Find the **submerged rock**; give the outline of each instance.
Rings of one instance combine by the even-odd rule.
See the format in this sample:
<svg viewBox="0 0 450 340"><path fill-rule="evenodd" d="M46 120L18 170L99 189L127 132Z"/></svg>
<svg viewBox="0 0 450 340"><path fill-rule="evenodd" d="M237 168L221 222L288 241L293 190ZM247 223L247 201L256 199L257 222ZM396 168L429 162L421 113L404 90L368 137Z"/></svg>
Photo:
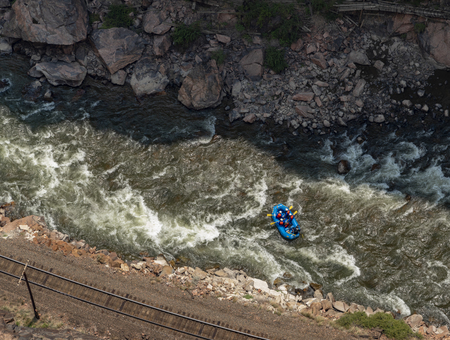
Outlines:
<svg viewBox="0 0 450 340"><path fill-rule="evenodd" d="M342 160L338 162L337 172L340 174L347 174L350 170L350 163L346 160Z"/></svg>

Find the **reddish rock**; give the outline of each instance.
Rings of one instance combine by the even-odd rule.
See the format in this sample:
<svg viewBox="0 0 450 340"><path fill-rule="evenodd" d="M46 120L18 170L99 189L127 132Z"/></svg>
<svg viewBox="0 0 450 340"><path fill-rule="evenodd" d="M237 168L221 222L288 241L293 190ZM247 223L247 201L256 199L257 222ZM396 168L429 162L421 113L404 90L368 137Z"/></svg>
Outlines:
<svg viewBox="0 0 450 340"><path fill-rule="evenodd" d="M312 314L316 316L320 314L320 310L322 309L322 305L321 302L313 302L310 307L311 311Z"/></svg>
<svg viewBox="0 0 450 340"><path fill-rule="evenodd" d="M322 300L321 302L322 308L325 312L333 308L332 303L328 300Z"/></svg>
<svg viewBox="0 0 450 340"><path fill-rule="evenodd" d="M216 107L221 103L223 96L222 90L223 82L216 65L215 62L211 61L206 66L198 65L186 76L178 93L178 99L181 103L189 108L199 110L211 107Z"/></svg>
<svg viewBox="0 0 450 340"><path fill-rule="evenodd" d="M299 93L294 95L292 98L293 100L298 101L304 101L308 102L312 100L314 97L314 93L312 92L302 92L304 93Z"/></svg>
<svg viewBox="0 0 450 340"><path fill-rule="evenodd" d="M317 51L317 49L315 45L316 44L308 44L308 46L306 48L306 53L309 54L313 53Z"/></svg>
<svg viewBox="0 0 450 340"><path fill-rule="evenodd" d="M436 61L447 66L450 66L450 27L447 23L439 22L433 22L429 21L427 25L424 33L418 35L419 43L423 50L430 54Z"/></svg>
<svg viewBox="0 0 450 340"><path fill-rule="evenodd" d="M140 58L145 47L144 39L132 31L124 28L113 28L109 29L103 29L94 31L90 38L95 48L96 52L104 62L111 74L115 73L126 66L136 61Z"/></svg>
<svg viewBox="0 0 450 340"><path fill-rule="evenodd" d="M414 31L414 24L411 19L415 18L415 16L404 14L398 14L394 16L393 21L393 25L392 29L395 33L399 34L403 34Z"/></svg>
<svg viewBox="0 0 450 340"><path fill-rule="evenodd" d="M88 28L88 14L86 4L84 0L16 0L12 7L11 18L7 20L0 34L7 37L24 39L26 41L56 45L70 45L86 39Z"/></svg>
<svg viewBox="0 0 450 340"><path fill-rule="evenodd" d="M9 232L14 230L20 226L21 225L25 225L29 226L32 230L39 231L43 229L43 227L46 227L45 221L44 217L40 216L31 215L14 221L6 224L3 228L3 232Z"/></svg>
<svg viewBox="0 0 450 340"><path fill-rule="evenodd" d="M414 314L406 318L406 323L413 329L417 329L421 324L423 320L423 319L422 315L418 314Z"/></svg>
<svg viewBox="0 0 450 340"><path fill-rule="evenodd" d="M301 116L307 118L314 118L314 114L313 116L314 110L312 109L306 105L299 105L295 107L296 112Z"/></svg>
<svg viewBox="0 0 450 340"><path fill-rule="evenodd" d="M344 313L348 310L349 306L344 302L340 301L337 301L333 303L333 307L338 311Z"/></svg>
<svg viewBox="0 0 450 340"><path fill-rule="evenodd" d="M315 64L320 67L320 68L325 69L328 67L328 64L324 57L322 53L315 53L314 55L310 57L310 60Z"/></svg>
<svg viewBox="0 0 450 340"><path fill-rule="evenodd" d="M244 123L245 122L250 123L250 124L255 122L256 118L256 115L252 113L247 115L243 118Z"/></svg>
<svg viewBox="0 0 450 340"><path fill-rule="evenodd" d="M302 39L301 38L296 41L297 42L292 43L290 47L293 51L297 52L301 51L302 47L303 49L304 44Z"/></svg>
<svg viewBox="0 0 450 340"><path fill-rule="evenodd" d="M155 36L154 39L153 44L153 48L156 56L161 56L165 55L167 51L168 51L172 44L172 42L169 35L167 34L165 35Z"/></svg>
<svg viewBox="0 0 450 340"><path fill-rule="evenodd" d="M167 276L173 273L173 268L170 266L164 266L161 271L160 276Z"/></svg>

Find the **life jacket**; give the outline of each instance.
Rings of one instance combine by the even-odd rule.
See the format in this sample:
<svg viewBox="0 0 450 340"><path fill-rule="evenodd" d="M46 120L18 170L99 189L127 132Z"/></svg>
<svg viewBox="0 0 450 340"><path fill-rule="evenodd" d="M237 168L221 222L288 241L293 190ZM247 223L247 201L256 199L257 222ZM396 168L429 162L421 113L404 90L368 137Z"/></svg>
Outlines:
<svg viewBox="0 0 450 340"><path fill-rule="evenodd" d="M281 218L281 213L278 213L276 216L276 218L279 218L277 219Z"/></svg>

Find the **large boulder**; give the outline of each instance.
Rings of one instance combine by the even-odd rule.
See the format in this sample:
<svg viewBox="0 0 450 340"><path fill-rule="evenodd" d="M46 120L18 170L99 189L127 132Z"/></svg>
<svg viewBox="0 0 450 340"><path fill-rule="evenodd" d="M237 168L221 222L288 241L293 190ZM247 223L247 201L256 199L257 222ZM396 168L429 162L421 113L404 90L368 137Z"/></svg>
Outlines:
<svg viewBox="0 0 450 340"><path fill-rule="evenodd" d="M91 36L91 40L98 54L105 64L112 75L124 67L140 59L140 58L145 47L145 40L132 31L125 28L112 28L108 29L96 30Z"/></svg>
<svg viewBox="0 0 450 340"><path fill-rule="evenodd" d="M418 34L419 44L421 48L431 55L437 62L442 64L446 66L450 66L450 27L447 23L439 22L428 22L424 33Z"/></svg>
<svg viewBox="0 0 450 340"><path fill-rule="evenodd" d="M134 68L130 83L134 91L137 96L150 95L155 93L162 92L168 84L169 80L165 74L163 65L153 62L149 59L145 58L136 63Z"/></svg>
<svg viewBox="0 0 450 340"><path fill-rule="evenodd" d="M74 87L81 85L87 73L87 69L76 62L69 63L61 62L44 62L35 65L29 70L29 75L35 77L40 77L45 76L48 82L54 86L63 85L68 85Z"/></svg>
<svg viewBox="0 0 450 340"><path fill-rule="evenodd" d="M169 31L172 26L169 18L167 21L167 17L165 13L155 9L151 9L146 12L143 18L143 27L145 32L151 34L159 34L157 35L163 34Z"/></svg>
<svg viewBox="0 0 450 340"><path fill-rule="evenodd" d="M0 32L1 35L13 38L19 38L27 41L57 45L71 45L75 43L86 39L88 28L88 14L86 4L84 0L16 0L12 7L12 12L11 19L6 22Z"/></svg>
<svg viewBox="0 0 450 340"><path fill-rule="evenodd" d="M189 108L192 108L198 110L210 107L215 107L219 105L223 97L222 86L223 88L223 81L218 71L217 66L214 60L212 60L206 65L198 65L192 69L192 70L186 77L183 82L178 94L178 100L183 104Z"/></svg>
<svg viewBox="0 0 450 340"><path fill-rule="evenodd" d="M263 49L259 48L257 49L251 50L248 54L241 59L240 64L244 70L247 76L252 80L258 80L261 78L263 71L264 56Z"/></svg>

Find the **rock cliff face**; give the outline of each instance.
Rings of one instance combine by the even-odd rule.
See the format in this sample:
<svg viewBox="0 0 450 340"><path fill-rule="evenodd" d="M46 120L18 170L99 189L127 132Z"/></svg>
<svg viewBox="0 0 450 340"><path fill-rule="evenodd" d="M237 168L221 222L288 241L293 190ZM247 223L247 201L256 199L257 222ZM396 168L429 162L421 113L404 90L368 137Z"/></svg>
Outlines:
<svg viewBox="0 0 450 340"><path fill-rule="evenodd" d="M418 35L419 44L423 50L429 54L439 63L443 64L448 67L450 64L450 26L445 22L429 22L427 25L424 33Z"/></svg>
<svg viewBox="0 0 450 340"><path fill-rule="evenodd" d="M0 34L7 37L24 39L26 41L58 45L71 45L75 43L86 39L88 28L88 15L85 1L81 0L17 0L12 7L11 18L5 24Z"/></svg>

